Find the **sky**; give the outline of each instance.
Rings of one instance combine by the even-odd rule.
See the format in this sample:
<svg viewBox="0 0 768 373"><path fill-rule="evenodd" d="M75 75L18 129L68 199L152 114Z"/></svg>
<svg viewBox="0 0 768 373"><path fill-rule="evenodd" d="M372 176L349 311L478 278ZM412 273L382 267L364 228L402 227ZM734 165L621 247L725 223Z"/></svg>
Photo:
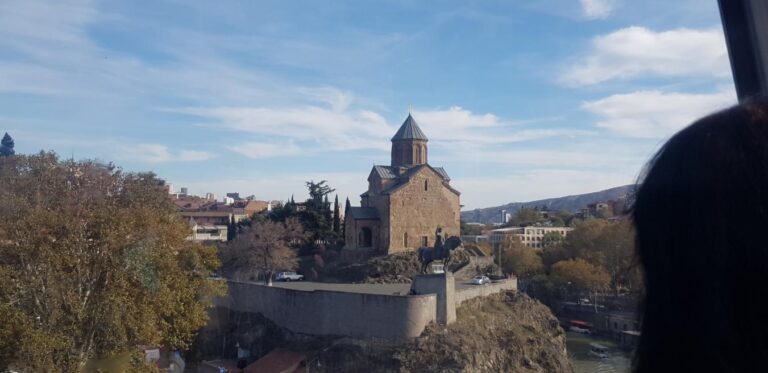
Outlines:
<svg viewBox="0 0 768 373"><path fill-rule="evenodd" d="M327 180L340 196L357 205L372 165L389 163L390 140L410 110L429 140L429 163L447 169L466 209L597 191L635 182L644 164L669 136L701 116L737 102L716 0L616 0L458 1L172 1L0 1L0 131L12 134L18 154L52 150L65 158L109 160L129 171L153 171L177 188L185 186L194 194L237 192L266 200L306 199L305 180Z"/></svg>

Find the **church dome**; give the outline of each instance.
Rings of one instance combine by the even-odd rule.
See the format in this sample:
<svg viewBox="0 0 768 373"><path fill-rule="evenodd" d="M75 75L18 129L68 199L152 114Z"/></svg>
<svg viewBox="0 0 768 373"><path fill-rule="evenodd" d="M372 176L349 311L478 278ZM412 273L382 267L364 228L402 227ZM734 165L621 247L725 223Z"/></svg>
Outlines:
<svg viewBox="0 0 768 373"><path fill-rule="evenodd" d="M409 112L409 115L391 140L391 141L410 140L416 140L429 141L425 135L421 130L416 122Z"/></svg>

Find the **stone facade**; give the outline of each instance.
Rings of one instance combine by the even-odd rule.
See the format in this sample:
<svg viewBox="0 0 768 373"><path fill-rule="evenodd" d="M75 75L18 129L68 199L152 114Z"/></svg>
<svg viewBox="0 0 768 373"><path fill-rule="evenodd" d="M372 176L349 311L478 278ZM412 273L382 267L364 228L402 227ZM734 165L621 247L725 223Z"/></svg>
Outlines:
<svg viewBox="0 0 768 373"><path fill-rule="evenodd" d="M436 228L441 226L446 237L459 235L460 203L460 193L450 186L450 179L444 169L427 164L427 139L410 114L392 140L392 156L390 166L375 165L368 176L369 189L361 195L361 207L353 207L348 204L345 213L346 249L368 249L380 254L389 254L434 244Z"/></svg>

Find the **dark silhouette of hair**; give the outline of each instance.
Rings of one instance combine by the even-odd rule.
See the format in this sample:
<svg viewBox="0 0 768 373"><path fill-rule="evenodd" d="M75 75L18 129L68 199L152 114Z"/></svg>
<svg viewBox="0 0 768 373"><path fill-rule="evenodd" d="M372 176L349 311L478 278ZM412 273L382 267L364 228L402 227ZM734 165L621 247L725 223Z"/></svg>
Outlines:
<svg viewBox="0 0 768 373"><path fill-rule="evenodd" d="M749 372L768 371L768 234L768 157L768 104L764 101L755 101L730 108L701 119L674 135L652 159L636 194L633 215L637 233L638 256L645 270L645 295L642 308L642 333L635 356L634 367L637 372Z"/></svg>

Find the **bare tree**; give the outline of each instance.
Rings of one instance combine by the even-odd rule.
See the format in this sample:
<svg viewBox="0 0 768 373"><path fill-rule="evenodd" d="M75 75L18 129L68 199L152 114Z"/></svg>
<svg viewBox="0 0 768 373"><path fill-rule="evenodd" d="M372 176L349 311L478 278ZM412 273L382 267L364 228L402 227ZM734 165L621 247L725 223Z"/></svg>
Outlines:
<svg viewBox="0 0 768 373"><path fill-rule="evenodd" d="M238 264L235 270L235 277L242 278L250 278L262 276L267 284L276 270L295 270L298 265L297 252L296 248L306 240L306 234L300 222L295 218L290 218L283 222L274 222L270 221L254 222L241 233L237 237L231 244L228 253L230 263L234 258Z"/></svg>

